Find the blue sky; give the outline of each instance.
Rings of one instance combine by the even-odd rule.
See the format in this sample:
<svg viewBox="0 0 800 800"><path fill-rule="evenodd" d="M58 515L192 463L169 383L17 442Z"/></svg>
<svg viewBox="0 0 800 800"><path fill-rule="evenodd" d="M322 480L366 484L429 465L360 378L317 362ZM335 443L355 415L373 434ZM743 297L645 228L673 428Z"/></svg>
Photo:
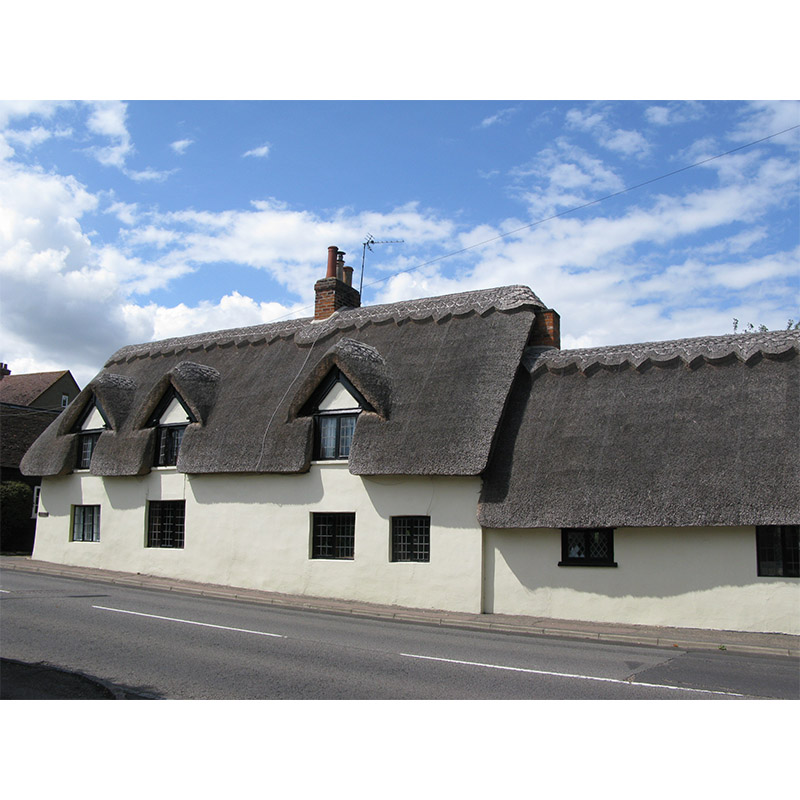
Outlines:
<svg viewBox="0 0 800 800"><path fill-rule="evenodd" d="M16 372L69 368L82 385L124 344L307 315L331 244L341 247L359 275L364 238L404 240L367 253L364 303L379 303L507 284L526 284L561 315L564 348L730 333L733 318L778 329L800 316L798 129L628 192L623 190L800 124L796 74L796 29L786 3L763 0L758 14L675 0L668 9L622 0L527 6L508 0L460 8L408 0L400 12L357 0L276 6L229 0L224 8L142 0L134 13L92 0L16 5L5 11L0 73L8 79L0 90L0 358Z"/></svg>
<svg viewBox="0 0 800 800"><path fill-rule="evenodd" d="M109 101L8 102L0 106L0 256L4 358L15 373L69 367L82 384L123 344L309 314L314 281L324 274L327 245L338 244L359 274L364 239L403 239L403 244L377 245L367 254L364 303L378 303L506 284L527 284L562 315L563 347L579 347L732 332L732 319L780 328L798 317L798 129L539 225L532 223L800 124L800 103L776 101Z"/></svg>

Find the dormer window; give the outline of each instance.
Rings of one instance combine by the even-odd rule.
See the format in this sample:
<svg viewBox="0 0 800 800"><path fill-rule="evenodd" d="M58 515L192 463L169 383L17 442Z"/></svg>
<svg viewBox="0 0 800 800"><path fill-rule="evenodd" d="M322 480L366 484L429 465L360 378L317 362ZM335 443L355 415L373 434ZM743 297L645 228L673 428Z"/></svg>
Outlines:
<svg viewBox="0 0 800 800"><path fill-rule="evenodd" d="M82 416L77 428L80 434L76 468L81 469L90 469L91 459L98 440L102 432L110 427L102 410L95 399L87 408Z"/></svg>
<svg viewBox="0 0 800 800"><path fill-rule="evenodd" d="M151 419L150 424L157 428L154 466L176 466L180 447L185 429L189 423L196 421L192 413L178 394L173 390L165 395Z"/></svg>
<svg viewBox="0 0 800 800"><path fill-rule="evenodd" d="M349 457L358 417L362 410L371 408L365 399L340 370L335 368L328 375L306 405L304 412L313 415L315 423L314 459L319 460L345 460Z"/></svg>

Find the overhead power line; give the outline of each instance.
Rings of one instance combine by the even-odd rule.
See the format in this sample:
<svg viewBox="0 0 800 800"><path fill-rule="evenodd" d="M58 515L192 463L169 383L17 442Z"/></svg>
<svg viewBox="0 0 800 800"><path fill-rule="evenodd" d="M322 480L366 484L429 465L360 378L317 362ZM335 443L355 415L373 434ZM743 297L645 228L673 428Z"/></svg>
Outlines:
<svg viewBox="0 0 800 800"><path fill-rule="evenodd" d="M367 288L390 279L400 274L408 273L456 255L463 253L571 213L581 210L642 187L697 167L766 141L793 130L800 128L800 124L769 135L758 140L752 141L727 151L707 158L664 174L633 185L612 193L577 206L572 207L560 212L468 246L459 250L451 252L410 268L398 271L390 275L367 284Z"/></svg>
<svg viewBox="0 0 800 800"><path fill-rule="evenodd" d="M412 272L443 260L469 251L547 222L592 206L635 190L695 168L764 142L799 128L798 124L707 158L630 186L579 205L572 207L525 225L513 229L455 251L449 252L430 260L409 268L398 271L367 284L362 288L368 288L386 281L398 275ZM271 321L277 321L297 312L312 308L314 306L306 306L278 317Z"/></svg>

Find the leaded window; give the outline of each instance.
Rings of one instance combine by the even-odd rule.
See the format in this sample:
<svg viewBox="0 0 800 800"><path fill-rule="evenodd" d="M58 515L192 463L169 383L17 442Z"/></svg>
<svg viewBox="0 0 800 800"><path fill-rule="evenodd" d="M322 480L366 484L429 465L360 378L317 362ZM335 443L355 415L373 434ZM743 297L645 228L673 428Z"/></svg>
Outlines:
<svg viewBox="0 0 800 800"><path fill-rule="evenodd" d="M428 562L430 558L430 516L399 516L391 518L392 550L392 562Z"/></svg>
<svg viewBox="0 0 800 800"><path fill-rule="evenodd" d="M165 426L157 428L157 438L155 458L155 466L176 466L181 442L186 425L177 425L175 426Z"/></svg>
<svg viewBox="0 0 800 800"><path fill-rule="evenodd" d="M613 538L614 528L563 528L562 533L562 556L559 566L618 566L614 560Z"/></svg>
<svg viewBox="0 0 800 800"><path fill-rule="evenodd" d="M176 466L183 436L188 424L196 421L194 416L178 393L172 387L164 396L154 411L149 424L156 427L156 443L153 464L157 466Z"/></svg>
<svg viewBox="0 0 800 800"><path fill-rule="evenodd" d="M98 542L100 539L100 505L74 505L72 508L72 541L91 542Z"/></svg>
<svg viewBox="0 0 800 800"><path fill-rule="evenodd" d="M785 525L781 526L757 526L756 530L757 552L757 575L768 577L800 577L800 525Z"/></svg>
<svg viewBox="0 0 800 800"><path fill-rule="evenodd" d="M79 438L79 446L76 466L80 469L90 469L92 455L100 436L100 432L82 433Z"/></svg>
<svg viewBox="0 0 800 800"><path fill-rule="evenodd" d="M178 501L150 501L148 505L147 536L147 547L164 548L184 548L185 512L185 500Z"/></svg>
<svg viewBox="0 0 800 800"><path fill-rule="evenodd" d="M317 447L316 458L322 460L348 459L357 420L357 414L319 414L317 418Z"/></svg>
<svg viewBox="0 0 800 800"><path fill-rule="evenodd" d="M355 524L355 513L348 512L346 513L313 513L312 518L312 539L311 558L316 559L339 559L352 560L354 556Z"/></svg>

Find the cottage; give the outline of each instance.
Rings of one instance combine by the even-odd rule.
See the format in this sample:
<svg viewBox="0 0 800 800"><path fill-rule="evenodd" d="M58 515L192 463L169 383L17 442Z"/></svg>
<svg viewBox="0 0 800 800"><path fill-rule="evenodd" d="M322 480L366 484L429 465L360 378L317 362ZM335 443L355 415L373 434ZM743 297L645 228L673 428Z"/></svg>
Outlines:
<svg viewBox="0 0 800 800"><path fill-rule="evenodd" d="M317 282L315 317L125 347L110 357L103 370L37 441L23 460L23 470L44 476L34 558L298 594L470 612L511 613L591 620L799 633L800 429L800 334L789 331L561 352L558 315L526 287L514 286L363 308L339 249L331 247L326 277Z"/></svg>

